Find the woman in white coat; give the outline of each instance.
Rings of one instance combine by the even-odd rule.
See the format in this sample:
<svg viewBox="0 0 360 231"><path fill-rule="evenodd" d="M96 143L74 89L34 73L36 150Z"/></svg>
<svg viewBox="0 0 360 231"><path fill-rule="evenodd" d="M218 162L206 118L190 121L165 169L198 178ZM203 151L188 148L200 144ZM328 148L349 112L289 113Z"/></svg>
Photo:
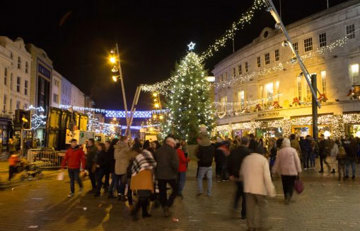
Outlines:
<svg viewBox="0 0 360 231"><path fill-rule="evenodd" d="M294 184L296 179L301 172L301 164L296 149L292 148L290 142L289 138L284 138L282 144L282 148L278 151L276 160L272 170L274 173L278 173L281 177L282 181L285 200L285 203L288 204L292 197L294 188Z"/></svg>

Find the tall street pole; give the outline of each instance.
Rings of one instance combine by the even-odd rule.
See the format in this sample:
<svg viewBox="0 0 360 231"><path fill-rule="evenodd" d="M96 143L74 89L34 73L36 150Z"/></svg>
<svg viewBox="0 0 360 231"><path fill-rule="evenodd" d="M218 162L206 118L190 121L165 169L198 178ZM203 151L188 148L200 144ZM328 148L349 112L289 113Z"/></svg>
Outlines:
<svg viewBox="0 0 360 231"><path fill-rule="evenodd" d="M123 103L124 103L125 115L126 120L127 128L125 132L125 136L126 135L128 134L129 122L129 117L128 113L127 102L126 97L124 84L123 80L123 76L121 66L120 56L119 51L118 45L116 42L116 48L118 64L119 74L120 82L122 91Z"/></svg>
<svg viewBox="0 0 360 231"><path fill-rule="evenodd" d="M316 141L318 138L318 114L317 101L317 97L312 96L312 125L313 137ZM311 83L313 88L317 93L317 76L316 74L312 74L311 77Z"/></svg>
<svg viewBox="0 0 360 231"><path fill-rule="evenodd" d="M316 103L319 108L321 107L320 103L317 99L317 94L315 90L313 88L310 81L311 77L300 56L294 47L290 37L283 23L281 18L278 13L272 0L267 0L268 10L273 17L276 22L276 28L277 28L281 29L284 34L286 38L286 43L290 48L292 52L295 56L297 61L310 89L312 94L316 99Z"/></svg>

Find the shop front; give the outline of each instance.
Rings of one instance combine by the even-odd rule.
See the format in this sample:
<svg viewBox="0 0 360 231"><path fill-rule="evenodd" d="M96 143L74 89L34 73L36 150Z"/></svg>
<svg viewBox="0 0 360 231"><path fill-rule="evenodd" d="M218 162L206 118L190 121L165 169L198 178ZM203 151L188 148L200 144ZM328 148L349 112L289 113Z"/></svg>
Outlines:
<svg viewBox="0 0 360 231"><path fill-rule="evenodd" d="M12 123L11 119L7 118L4 118L0 117L0 154L8 152L8 148L9 140L12 135L13 131L12 127Z"/></svg>

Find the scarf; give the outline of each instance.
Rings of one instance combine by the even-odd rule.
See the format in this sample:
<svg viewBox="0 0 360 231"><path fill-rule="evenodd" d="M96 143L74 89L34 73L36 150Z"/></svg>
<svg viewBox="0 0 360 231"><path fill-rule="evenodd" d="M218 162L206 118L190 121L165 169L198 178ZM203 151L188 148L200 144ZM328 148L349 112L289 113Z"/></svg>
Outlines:
<svg viewBox="0 0 360 231"><path fill-rule="evenodd" d="M156 166L156 162L150 152L146 150L143 150L141 154L140 152L135 158L132 165L131 172L132 176L134 176L136 175L143 170L151 170L155 168Z"/></svg>

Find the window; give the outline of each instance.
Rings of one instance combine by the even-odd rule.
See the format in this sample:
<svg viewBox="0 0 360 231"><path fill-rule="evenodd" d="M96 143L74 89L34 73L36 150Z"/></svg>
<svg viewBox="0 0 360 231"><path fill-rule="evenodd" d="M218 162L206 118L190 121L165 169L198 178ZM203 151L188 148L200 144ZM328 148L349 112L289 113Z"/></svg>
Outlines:
<svg viewBox="0 0 360 231"><path fill-rule="evenodd" d="M327 33L323 33L319 35L319 46L322 47L326 46L327 45L326 34Z"/></svg>
<svg viewBox="0 0 360 231"><path fill-rule="evenodd" d="M248 62L245 62L245 72L248 72L249 71L249 67Z"/></svg>
<svg viewBox="0 0 360 231"><path fill-rule="evenodd" d="M238 67L238 75L242 75L242 66L241 63Z"/></svg>
<svg viewBox="0 0 360 231"><path fill-rule="evenodd" d="M19 77L17 77L16 86L16 90L19 94L20 90L21 78Z"/></svg>
<svg viewBox="0 0 360 231"><path fill-rule="evenodd" d="M13 111L12 104L12 98L10 98L9 106L10 105L9 111L12 112Z"/></svg>
<svg viewBox="0 0 360 231"><path fill-rule="evenodd" d="M28 95L28 80L25 80L24 85L24 95Z"/></svg>
<svg viewBox="0 0 360 231"><path fill-rule="evenodd" d="M243 109L245 106L245 95L243 90L238 92L238 97L239 105L240 105L239 109Z"/></svg>
<svg viewBox="0 0 360 231"><path fill-rule="evenodd" d="M7 77L8 73L7 68L5 68L4 73L4 85L7 85Z"/></svg>
<svg viewBox="0 0 360 231"><path fill-rule="evenodd" d="M306 84L306 93L307 101L311 101L312 99L312 94L310 88L308 84Z"/></svg>
<svg viewBox="0 0 360 231"><path fill-rule="evenodd" d="M279 61L280 57L279 49L276 49L275 52L275 61Z"/></svg>
<svg viewBox="0 0 360 231"><path fill-rule="evenodd" d="M298 99L301 100L302 96L302 79L301 77L297 77L297 87L298 95Z"/></svg>
<svg viewBox="0 0 360 231"><path fill-rule="evenodd" d="M236 76L236 68L234 66L233 71L233 78L237 77Z"/></svg>
<svg viewBox="0 0 360 231"><path fill-rule="evenodd" d="M223 96L225 97L221 97L220 102L221 103L220 106L221 104L220 110L221 112L225 112L226 111L227 101L227 96Z"/></svg>
<svg viewBox="0 0 360 231"><path fill-rule="evenodd" d="M25 67L25 73L28 73L28 68L29 66L27 61L26 60Z"/></svg>
<svg viewBox="0 0 360 231"><path fill-rule="evenodd" d="M3 112L6 112L7 96L8 95L4 95L3 102Z"/></svg>
<svg viewBox="0 0 360 231"><path fill-rule="evenodd" d="M59 99L58 94L53 94L53 101L54 103L58 103L59 101Z"/></svg>
<svg viewBox="0 0 360 231"><path fill-rule="evenodd" d="M297 42L293 44L294 50L297 52L299 52L298 47L298 42Z"/></svg>
<svg viewBox="0 0 360 231"><path fill-rule="evenodd" d="M275 86L275 93L279 101L279 94L280 94L279 90L279 86L280 82L278 81L276 81Z"/></svg>
<svg viewBox="0 0 360 231"><path fill-rule="evenodd" d="M346 35L348 39L352 39L355 38L355 25L353 24L351 25L347 25L346 28Z"/></svg>
<svg viewBox="0 0 360 231"><path fill-rule="evenodd" d="M21 57L18 57L18 64L17 65L18 69L21 69Z"/></svg>
<svg viewBox="0 0 360 231"><path fill-rule="evenodd" d="M351 64L349 69L351 81L352 81L352 85L358 85L360 84L359 69L359 64Z"/></svg>
<svg viewBox="0 0 360 231"><path fill-rule="evenodd" d="M10 79L10 88L12 91L13 87L13 75L11 72Z"/></svg>
<svg viewBox="0 0 360 231"><path fill-rule="evenodd" d="M272 82L270 83L269 83L265 85L265 89L266 97L268 101L273 101L274 91L274 87Z"/></svg>
<svg viewBox="0 0 360 231"><path fill-rule="evenodd" d="M304 42L304 48L305 52L310 51L313 49L312 38L307 38L309 39L305 39Z"/></svg>
<svg viewBox="0 0 360 231"><path fill-rule="evenodd" d="M24 110L27 110L28 106L26 103L25 103L23 107Z"/></svg>
<svg viewBox="0 0 360 231"><path fill-rule="evenodd" d="M16 109L20 109L20 101L16 101Z"/></svg>
<svg viewBox="0 0 360 231"><path fill-rule="evenodd" d="M10 52L10 58L13 59L13 54L14 53Z"/></svg>
<svg viewBox="0 0 360 231"><path fill-rule="evenodd" d="M321 72L321 76L322 90L322 94L326 94L326 71L321 71L320 74Z"/></svg>
<svg viewBox="0 0 360 231"><path fill-rule="evenodd" d="M55 86L59 87L59 81L58 80L54 80L54 82Z"/></svg>
<svg viewBox="0 0 360 231"><path fill-rule="evenodd" d="M257 57L257 66L260 67L261 67L261 57Z"/></svg>
<svg viewBox="0 0 360 231"><path fill-rule="evenodd" d="M271 54L267 53L265 55L265 63L266 65L270 64L270 55Z"/></svg>

